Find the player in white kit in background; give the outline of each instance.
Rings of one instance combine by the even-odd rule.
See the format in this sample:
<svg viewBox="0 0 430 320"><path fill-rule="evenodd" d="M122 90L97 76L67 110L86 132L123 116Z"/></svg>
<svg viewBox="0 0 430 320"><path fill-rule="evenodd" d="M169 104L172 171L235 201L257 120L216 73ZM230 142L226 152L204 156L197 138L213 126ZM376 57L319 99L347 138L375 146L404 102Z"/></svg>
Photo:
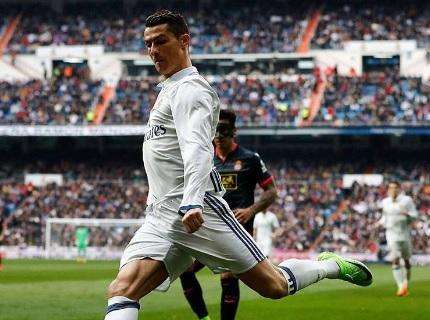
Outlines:
<svg viewBox="0 0 430 320"><path fill-rule="evenodd" d="M254 236L258 245L265 256L270 257L273 247L273 237L276 231L280 227L279 222L276 216L273 212L266 210L258 213L255 217L253 226L254 230Z"/></svg>
<svg viewBox="0 0 430 320"><path fill-rule="evenodd" d="M398 287L397 296L404 296L408 295L408 285L411 275L411 267L410 260L412 248L410 234L410 223L418 217L418 213L411 197L401 193L400 185L397 181L393 181L388 184L388 188L387 192L388 196L381 201L381 206L383 215L380 222L386 229L386 239L390 254L390 258L392 262L392 269L394 278Z"/></svg>
<svg viewBox="0 0 430 320"><path fill-rule="evenodd" d="M219 100L216 93L192 65L189 52L190 38L188 27L183 16L162 9L147 18L144 38L148 53L157 71L166 79L160 84L161 90L151 111L143 145L143 158L149 186L148 204L145 221L125 249L117 276L110 284L107 291L108 303L105 320L138 320L139 300L157 288L167 290L169 284L187 269L195 258L216 272L230 271L249 287L264 297L278 299L290 295L324 278L339 279L361 286L369 286L372 282L372 274L366 266L358 261L345 259L331 253L324 253L319 256L319 261L292 259L281 262L278 267L268 261L253 239L240 224L222 197L224 190L218 173L214 168L212 144L219 118Z"/></svg>

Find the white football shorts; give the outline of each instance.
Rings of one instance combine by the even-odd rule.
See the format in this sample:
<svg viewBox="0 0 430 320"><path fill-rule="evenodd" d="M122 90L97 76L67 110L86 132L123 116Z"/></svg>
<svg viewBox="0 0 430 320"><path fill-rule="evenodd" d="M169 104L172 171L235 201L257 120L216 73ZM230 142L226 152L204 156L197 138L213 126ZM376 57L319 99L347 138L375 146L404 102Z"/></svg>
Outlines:
<svg viewBox="0 0 430 320"><path fill-rule="evenodd" d="M149 205L146 210L146 216L145 221L141 228L137 230L124 252L120 264L120 268L132 261L146 258L150 258L159 261L164 261L169 277L158 290L167 290L170 284L182 274L191 264L194 258L207 266L215 273L230 271L235 274L240 274L246 272L265 259L265 256L258 247L251 236L236 219L224 199L220 196L210 193L205 193L203 215L204 222L198 231L191 234L187 233L181 221L182 217L178 212L181 200L180 198L171 198L155 205Z"/></svg>
<svg viewBox="0 0 430 320"><path fill-rule="evenodd" d="M267 239L269 240L259 241L257 241L257 244L261 250L263 254L267 257L269 257L271 254L273 247L271 239Z"/></svg>
<svg viewBox="0 0 430 320"><path fill-rule="evenodd" d="M411 242L409 241L388 241L387 243L389 251L390 259L393 260L399 258L406 259L410 259L410 258L412 254L412 249Z"/></svg>

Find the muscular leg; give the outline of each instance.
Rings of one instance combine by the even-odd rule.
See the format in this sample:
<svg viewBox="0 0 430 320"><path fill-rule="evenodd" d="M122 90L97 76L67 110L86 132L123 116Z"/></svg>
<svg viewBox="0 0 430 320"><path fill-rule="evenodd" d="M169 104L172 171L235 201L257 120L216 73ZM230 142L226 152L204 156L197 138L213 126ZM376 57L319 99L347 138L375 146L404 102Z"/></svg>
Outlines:
<svg viewBox="0 0 430 320"><path fill-rule="evenodd" d="M208 316L208 313L203 296L202 291L200 284L197 279L195 273L201 270L205 266L197 260L180 276L181 283L183 290L184 294L192 309L199 319L202 319Z"/></svg>
<svg viewBox="0 0 430 320"><path fill-rule="evenodd" d="M150 259L143 259L130 262L123 267L119 272L115 280L109 285L107 293L108 299L108 308L105 320L138 320L139 299L149 293L161 284L169 276L163 262Z"/></svg>
<svg viewBox="0 0 430 320"><path fill-rule="evenodd" d="M229 272L221 274L221 284L222 288L221 303L221 320L234 320L237 310L239 303L240 296L239 283L239 279L235 277L232 273Z"/></svg>
<svg viewBox="0 0 430 320"><path fill-rule="evenodd" d="M264 297L275 299L279 299L288 295L294 294L298 290L302 289L311 284L326 278L336 278L339 272L339 268L334 260L320 261L290 259L283 262L277 267L273 265L266 259L238 277L249 287L257 292Z"/></svg>
<svg viewBox="0 0 430 320"><path fill-rule="evenodd" d="M398 289L402 288L404 282L406 278L406 273L404 269L401 264L400 258L394 258L392 261L392 268L393 276L395 280L398 287Z"/></svg>

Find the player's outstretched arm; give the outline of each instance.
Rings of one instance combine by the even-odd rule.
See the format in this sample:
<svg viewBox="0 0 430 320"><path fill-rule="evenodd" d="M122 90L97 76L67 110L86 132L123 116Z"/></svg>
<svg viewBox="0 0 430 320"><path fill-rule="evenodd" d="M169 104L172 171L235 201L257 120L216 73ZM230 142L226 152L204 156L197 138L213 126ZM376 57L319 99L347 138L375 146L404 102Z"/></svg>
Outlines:
<svg viewBox="0 0 430 320"><path fill-rule="evenodd" d="M184 192L182 201L180 207L180 212L183 216L184 225L188 231L195 232L203 224L202 213L204 196L208 183L209 175L213 167L213 151L212 140L214 132L214 101L213 94L210 90L205 88L198 82L190 81L180 85L172 98L173 103L172 108L172 113L175 125L184 166Z"/></svg>

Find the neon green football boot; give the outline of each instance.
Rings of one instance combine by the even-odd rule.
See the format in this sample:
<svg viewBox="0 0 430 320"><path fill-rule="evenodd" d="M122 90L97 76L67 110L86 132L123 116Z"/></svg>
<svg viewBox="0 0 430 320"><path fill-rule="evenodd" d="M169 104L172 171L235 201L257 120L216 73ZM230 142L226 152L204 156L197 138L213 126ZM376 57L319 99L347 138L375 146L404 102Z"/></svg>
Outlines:
<svg viewBox="0 0 430 320"><path fill-rule="evenodd" d="M329 260L333 259L336 262L340 269L338 279L339 279L361 286L368 286L372 283L373 277L371 272L368 267L359 261L345 258L343 258L333 253L329 252L322 252L318 257L318 261Z"/></svg>

